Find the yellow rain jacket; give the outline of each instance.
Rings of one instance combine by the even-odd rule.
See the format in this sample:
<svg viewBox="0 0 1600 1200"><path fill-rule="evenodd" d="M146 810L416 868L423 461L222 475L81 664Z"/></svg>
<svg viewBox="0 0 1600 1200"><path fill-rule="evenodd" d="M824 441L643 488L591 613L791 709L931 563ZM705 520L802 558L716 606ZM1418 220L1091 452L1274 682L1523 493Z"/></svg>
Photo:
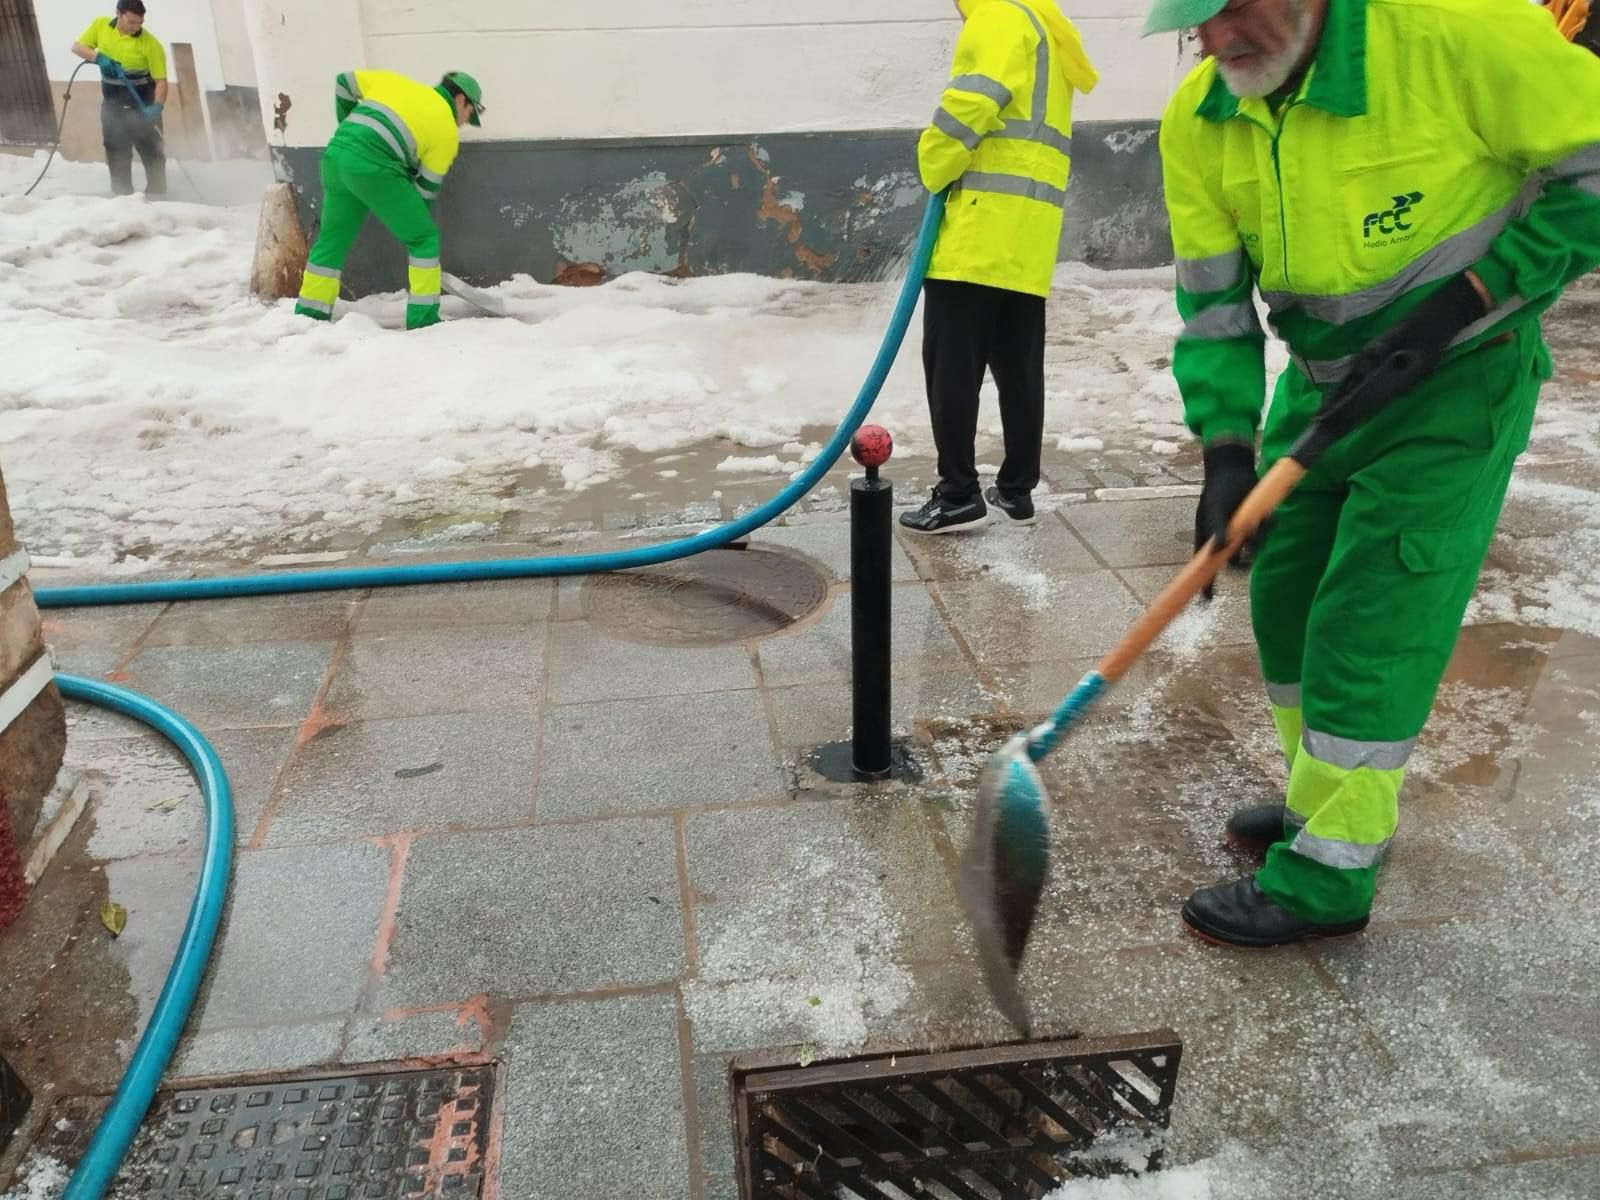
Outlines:
<svg viewBox="0 0 1600 1200"><path fill-rule="evenodd" d="M1048 295L1059 245L1070 164L1072 99L1075 91L1090 92L1099 80L1075 29L1052 0L958 0L966 20L956 46L950 80L929 128L923 132L917 149L922 183L934 193L949 185L951 192L928 277L974 283L1040 296Z"/></svg>

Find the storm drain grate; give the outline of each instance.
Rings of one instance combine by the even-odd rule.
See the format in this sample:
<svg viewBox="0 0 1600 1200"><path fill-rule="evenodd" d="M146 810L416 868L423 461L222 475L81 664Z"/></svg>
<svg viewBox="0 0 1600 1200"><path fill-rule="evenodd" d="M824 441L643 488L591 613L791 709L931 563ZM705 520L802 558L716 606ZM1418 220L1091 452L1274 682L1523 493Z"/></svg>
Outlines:
<svg viewBox="0 0 1600 1200"><path fill-rule="evenodd" d="M654 567L592 576L583 588L584 615L607 635L624 640L654 644L685 646L727 645L772 636L818 611L828 600L829 582L817 569L796 556L763 549L713 549L688 559Z"/></svg>
<svg viewBox="0 0 1600 1200"><path fill-rule="evenodd" d="M31 1095L20 1076L4 1058L0 1056L0 1153L4 1152L12 1138L21 1127L31 1104Z"/></svg>
<svg viewBox="0 0 1600 1200"><path fill-rule="evenodd" d="M880 1056L802 1068L760 1069L736 1061L731 1074L742 1200L1038 1200L1071 1179L1128 1173L1140 1156L1148 1170L1160 1166L1160 1136L1168 1124L1182 1047L1174 1032L1127 1037L1032 1043L950 1053Z"/></svg>
<svg viewBox="0 0 1600 1200"><path fill-rule="evenodd" d="M483 1187L493 1085L492 1066L395 1073L233 1083L224 1087L182 1089L158 1094L111 1191L115 1196L158 1200L361 1200L392 1197L477 1198ZM100 1098L67 1097L57 1103L34 1150L70 1165L78 1161L106 1102Z"/></svg>

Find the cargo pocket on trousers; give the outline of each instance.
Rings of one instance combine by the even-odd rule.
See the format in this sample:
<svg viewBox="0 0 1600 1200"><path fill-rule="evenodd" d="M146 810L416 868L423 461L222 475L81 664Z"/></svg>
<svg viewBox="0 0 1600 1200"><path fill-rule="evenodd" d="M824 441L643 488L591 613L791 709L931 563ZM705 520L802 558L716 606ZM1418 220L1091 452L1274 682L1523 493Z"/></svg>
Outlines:
<svg viewBox="0 0 1600 1200"><path fill-rule="evenodd" d="M1403 530L1399 535L1399 557L1403 566L1412 574L1433 574L1455 571L1471 567L1474 579L1487 548L1484 531L1475 525L1451 528Z"/></svg>

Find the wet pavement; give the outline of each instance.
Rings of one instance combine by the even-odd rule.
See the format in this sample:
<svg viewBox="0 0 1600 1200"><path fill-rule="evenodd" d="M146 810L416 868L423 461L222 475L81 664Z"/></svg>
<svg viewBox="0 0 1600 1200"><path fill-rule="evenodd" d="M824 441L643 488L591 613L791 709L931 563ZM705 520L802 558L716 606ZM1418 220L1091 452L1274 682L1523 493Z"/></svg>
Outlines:
<svg viewBox="0 0 1600 1200"><path fill-rule="evenodd" d="M831 785L805 766L812 747L849 736L848 538L840 490L751 539L816 571L827 590L822 609L775 636L724 645L662 646L597 623L589 581L533 581L48 613L61 669L112 679L180 709L214 741L235 787L239 850L224 933L170 1080L391 1062L504 1064L494 1147L499 1197L733 1197L726 1081L730 1055L775 1047L812 1055L979 1044L1012 1036L986 999L952 883L978 769L1003 736L1052 708L1187 557L1196 465L1189 451L1151 465L1056 453L1037 526L895 545L894 724L925 772L920 783ZM1600 557L1600 358L1586 346L1600 292L1571 298L1550 330L1560 367L1406 790L1371 929L1357 939L1253 955L1210 947L1184 936L1176 911L1189 891L1252 867L1219 836L1229 809L1278 794L1284 781L1251 647L1243 579L1225 576L1216 602L1186 612L1045 766L1054 799L1054 867L1023 980L1042 1035L1177 1030L1185 1043L1168 1161L1202 1171L1214 1196L1592 1197L1600 1180L1600 923L1592 883L1600 874L1600 602L1591 583ZM90 810L0 948L0 1047L43 1099L112 1087L153 1004L186 914L203 830L200 795L172 751L133 724L74 706L68 763L93 785ZM416 528L336 551L349 559L473 557L608 549L663 535L662 512L621 482L603 510L536 532L505 524L445 552ZM711 520L771 494L771 480L724 490ZM114 939L97 918L106 899L127 908L127 929ZM904 503L927 463L894 463Z"/></svg>

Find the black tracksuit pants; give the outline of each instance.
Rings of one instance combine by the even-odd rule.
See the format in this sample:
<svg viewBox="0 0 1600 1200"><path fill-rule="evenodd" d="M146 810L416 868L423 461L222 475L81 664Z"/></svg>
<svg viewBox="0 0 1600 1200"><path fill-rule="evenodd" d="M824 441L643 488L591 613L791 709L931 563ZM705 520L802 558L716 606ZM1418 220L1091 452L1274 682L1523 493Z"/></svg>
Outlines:
<svg viewBox="0 0 1600 1200"><path fill-rule="evenodd" d="M974 450L981 388L986 368L996 381L1006 452L996 483L1005 496L1029 494L1039 483L1044 415L1044 366L1045 298L956 280L928 280L924 286L924 363L932 428L938 455L939 494L958 503L980 494Z"/></svg>
<svg viewBox="0 0 1600 1200"><path fill-rule="evenodd" d="M134 192L131 162L136 149L145 170L147 195L163 196L167 193L166 162L160 123L153 124L147 120L125 87L118 85L115 90L106 90L103 97L102 114L102 137L114 195L126 195ZM154 88L140 89L146 103L153 97Z"/></svg>

